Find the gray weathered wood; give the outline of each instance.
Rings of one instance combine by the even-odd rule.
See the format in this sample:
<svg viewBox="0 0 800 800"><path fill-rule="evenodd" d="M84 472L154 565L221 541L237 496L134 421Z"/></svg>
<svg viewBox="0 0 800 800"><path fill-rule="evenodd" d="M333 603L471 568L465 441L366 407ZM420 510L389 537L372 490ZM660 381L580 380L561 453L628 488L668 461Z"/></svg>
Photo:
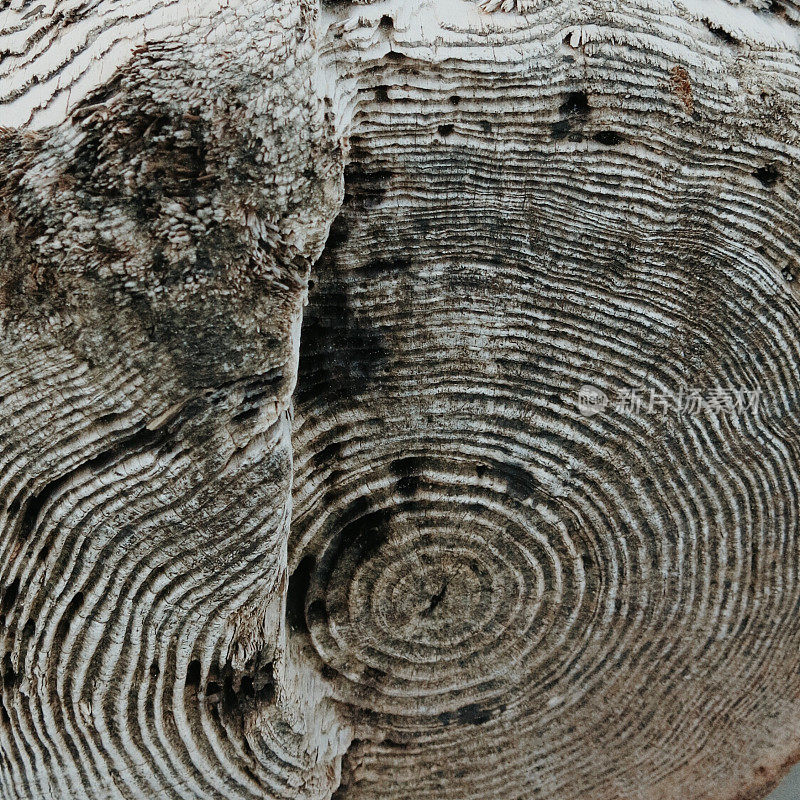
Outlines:
<svg viewBox="0 0 800 800"><path fill-rule="evenodd" d="M762 798L800 755L800 429L797 158L800 141L800 8L792 2L458 0L315 4L309 0L174 0L163 4L18 0L0 10L0 608L1 617L0 798L234 798L652 800ZM693 389L723 405L677 410L670 399ZM588 409L578 401L583 392L610 403Z"/></svg>

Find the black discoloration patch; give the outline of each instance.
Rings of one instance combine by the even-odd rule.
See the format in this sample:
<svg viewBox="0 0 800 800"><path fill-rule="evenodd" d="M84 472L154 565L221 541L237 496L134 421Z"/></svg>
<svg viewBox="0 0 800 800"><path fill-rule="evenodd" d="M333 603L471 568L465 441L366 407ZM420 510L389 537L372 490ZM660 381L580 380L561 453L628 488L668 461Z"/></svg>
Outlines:
<svg viewBox="0 0 800 800"><path fill-rule="evenodd" d="M389 527L393 514L392 509L380 509L360 516L347 523L336 536L326 556L330 558L333 566L345 553L356 562L361 562L371 557L380 546L386 542L389 536Z"/></svg>
<svg viewBox="0 0 800 800"><path fill-rule="evenodd" d="M242 330L226 308L212 296L197 296L194 307L177 306L173 308L161 307L145 295L132 291L128 293L129 306L141 322L141 326L153 344L168 351L174 364L187 386L197 388L213 385L220 382L219 364L227 364L237 370L242 370L249 350L241 345L243 334ZM203 263L212 263L200 260L195 266L198 272L204 271ZM253 338L253 347L263 344Z"/></svg>
<svg viewBox="0 0 800 800"><path fill-rule="evenodd" d="M357 162L350 164L345 173L345 205L347 212L342 212L333 223L325 248L314 270L316 285L305 314L301 336L297 397L300 404L321 395L350 399L358 395L365 383L370 381L378 367L386 362L388 351L379 332L362 320L362 314L350 299L351 284L337 277L339 251L349 238L350 212L357 214L381 202L392 176L389 170L367 170ZM353 146L353 157L364 156L358 143Z"/></svg>
<svg viewBox="0 0 800 800"><path fill-rule="evenodd" d="M364 385L372 379L377 369L387 361L388 352L378 331L362 323L357 312L352 308L346 286L334 282L323 284L321 280L313 302L308 307L301 335L298 399L301 404L321 393L348 400L359 395Z"/></svg>
<svg viewBox="0 0 800 800"><path fill-rule="evenodd" d="M463 724L464 723L475 725L479 725L485 723L493 716L490 710L478 704L470 704L458 709L457 713L458 721Z"/></svg>
<svg viewBox="0 0 800 800"><path fill-rule="evenodd" d="M323 664L320 669L320 672L323 678L327 680L334 680L339 674L336 669L331 666L327 664Z"/></svg>
<svg viewBox="0 0 800 800"><path fill-rule="evenodd" d="M180 115L166 108L145 112L137 108L134 113L124 113L124 124L109 126L101 120L82 122L91 118L91 110L97 107L98 98L92 97L91 103L75 112L75 118L81 120L85 134L65 172L84 188L84 196L97 203L100 198L117 200L133 220L147 225L158 220L164 201L179 198L190 211L195 211L199 185L206 191L214 190L215 176L208 173L206 140L208 136L207 123L198 116L188 114ZM137 183L134 191L124 182L122 174L107 169L104 161L109 151L121 154L127 162L136 168ZM112 85L116 92L121 88L117 85Z"/></svg>
<svg viewBox="0 0 800 800"><path fill-rule="evenodd" d="M559 108L559 113L562 118L551 125L551 135L553 139L559 140L567 138L582 138L578 132L588 118L590 110L587 93L581 91L576 91L568 94L566 98Z"/></svg>
<svg viewBox="0 0 800 800"><path fill-rule="evenodd" d="M571 131L569 120L560 120L551 124L551 135L553 139L560 140L565 139Z"/></svg>
<svg viewBox="0 0 800 800"><path fill-rule="evenodd" d="M366 210L376 207L381 203L388 189L393 174L390 170L380 169L367 170L358 163L351 163L345 169L345 192L344 203L351 207ZM361 156L360 148L353 148L352 157L357 158Z"/></svg>
<svg viewBox="0 0 800 800"><path fill-rule="evenodd" d="M398 480L396 486L399 493L405 496L412 496L417 493L420 483L420 477L416 475L408 475Z"/></svg>
<svg viewBox="0 0 800 800"><path fill-rule="evenodd" d="M326 243L326 249L330 251L334 250L344 244L349 237L349 230L347 222L344 216L340 214L336 218L331 225Z"/></svg>
<svg viewBox="0 0 800 800"><path fill-rule="evenodd" d="M11 610L18 596L20 583L18 578L15 578L6 588L0 606L0 611L4 614Z"/></svg>
<svg viewBox="0 0 800 800"><path fill-rule="evenodd" d="M438 715L439 721L444 725L449 725L454 723L464 725L462 724L480 725L486 723L494 716L502 712L505 708L504 704L494 706L478 703L474 703L463 706L454 712L444 712Z"/></svg>
<svg viewBox="0 0 800 800"><path fill-rule="evenodd" d="M310 625L323 627L327 627L328 623L328 614L325 602L321 599L316 599L309 604L307 612L307 618Z"/></svg>
<svg viewBox="0 0 800 800"><path fill-rule="evenodd" d="M330 581L337 580L336 572L341 568L347 574L356 566L372 557L388 539L390 535L390 524L394 512L390 509L368 511L368 498L361 498L350 505L342 517L344 524L331 538L329 546L320 557L318 567L314 577L314 584L324 591ZM311 624L311 614L312 605L308 607L307 618Z"/></svg>
<svg viewBox="0 0 800 800"><path fill-rule="evenodd" d="M392 461L390 465L390 470L393 475L398 478L396 485L398 493L405 496L412 496L418 491L423 467L423 459L416 457L407 457Z"/></svg>
<svg viewBox="0 0 800 800"><path fill-rule="evenodd" d="M324 469L331 466L337 461L342 449L342 442L338 441L332 441L325 445L320 451L316 452L311 456L315 467L319 469Z"/></svg>
<svg viewBox="0 0 800 800"><path fill-rule="evenodd" d="M605 146L614 146L624 142L624 137L616 131L599 131L592 136L593 140Z"/></svg>
<svg viewBox="0 0 800 800"><path fill-rule="evenodd" d="M2 665L2 673L3 686L6 690L14 688L19 685L19 677L13 666L13 664L10 653L6 653L3 658Z"/></svg>
<svg viewBox="0 0 800 800"><path fill-rule="evenodd" d="M514 464L496 462L493 466L493 473L503 477L506 481L508 493L514 498L520 501L523 501L531 497L537 488L536 481L530 473L522 467Z"/></svg>
<svg viewBox="0 0 800 800"><path fill-rule="evenodd" d="M376 259L368 262L358 270L361 275L372 278L380 278L405 274L411 267L411 262L407 257L401 256Z"/></svg>

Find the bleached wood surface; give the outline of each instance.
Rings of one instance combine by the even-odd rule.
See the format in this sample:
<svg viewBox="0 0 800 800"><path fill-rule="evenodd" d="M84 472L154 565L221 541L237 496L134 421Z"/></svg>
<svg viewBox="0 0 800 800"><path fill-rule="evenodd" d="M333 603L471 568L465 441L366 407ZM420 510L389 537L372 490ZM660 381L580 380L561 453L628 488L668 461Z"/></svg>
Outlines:
<svg viewBox="0 0 800 800"><path fill-rule="evenodd" d="M763 797L800 754L800 605L797 213L800 62L798 7L782 2L384 2L367 4L242 0L222 4L181 0L159 4L26 2L0 9L0 577L3 619L0 798L406 798L594 800ZM667 396L685 388L756 390L759 404L740 413L614 409L586 416L575 400L587 383L612 398L633 387Z"/></svg>

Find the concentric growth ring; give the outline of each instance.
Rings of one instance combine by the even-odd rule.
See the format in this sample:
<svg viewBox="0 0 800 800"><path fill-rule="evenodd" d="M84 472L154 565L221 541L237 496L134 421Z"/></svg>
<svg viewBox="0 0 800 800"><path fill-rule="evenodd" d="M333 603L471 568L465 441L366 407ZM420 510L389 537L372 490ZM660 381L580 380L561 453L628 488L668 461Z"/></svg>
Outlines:
<svg viewBox="0 0 800 800"><path fill-rule="evenodd" d="M537 665L546 662L548 646L582 636L575 620L591 618L607 599L602 591L587 599L588 542L576 541L564 520L564 510L537 497L533 485L527 498L508 494L508 483L484 472L480 479L463 460L406 458L388 460L366 496L357 484L346 488L329 517L322 519L314 539L322 544L314 556L305 555L310 577L304 604L305 618L316 650L328 669L340 675L343 700L391 714L435 715L453 712L468 705L507 697Z"/></svg>

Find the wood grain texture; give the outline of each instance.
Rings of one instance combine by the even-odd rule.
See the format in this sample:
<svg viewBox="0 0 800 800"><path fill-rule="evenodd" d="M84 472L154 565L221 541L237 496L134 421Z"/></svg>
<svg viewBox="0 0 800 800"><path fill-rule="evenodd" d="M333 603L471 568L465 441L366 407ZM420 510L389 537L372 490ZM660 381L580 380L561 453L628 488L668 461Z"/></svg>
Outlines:
<svg viewBox="0 0 800 800"><path fill-rule="evenodd" d="M728 800L763 797L800 754L800 428L797 159L800 142L800 14L795 2L394 0L370 3L240 0L220 6L178 1L156 5L17 3L1 12L0 136L0 565L3 687L0 726L0 798L280 798L511 800ZM576 401L585 384L612 397L635 387L665 395L694 387L757 390L760 404L739 414L608 408L587 416Z"/></svg>
<svg viewBox="0 0 800 800"><path fill-rule="evenodd" d="M0 373L3 627L0 795L5 798L185 798L328 797L336 783L342 726L312 689L314 677L292 662L282 620L291 487L290 399L295 381L301 311L309 265L318 256L341 196L342 156L313 85L316 76L315 11L308 3L241 2L182 25L179 39L161 38L138 46L124 69L85 98L60 125L38 131L5 129L2 134L2 369Z"/></svg>

